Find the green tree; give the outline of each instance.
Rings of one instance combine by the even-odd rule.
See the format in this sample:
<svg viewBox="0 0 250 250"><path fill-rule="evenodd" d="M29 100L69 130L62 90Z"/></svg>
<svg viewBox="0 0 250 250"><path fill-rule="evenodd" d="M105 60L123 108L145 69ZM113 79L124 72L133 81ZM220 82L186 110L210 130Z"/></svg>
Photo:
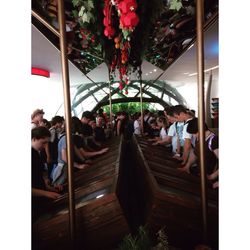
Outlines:
<svg viewBox="0 0 250 250"><path fill-rule="evenodd" d="M141 104L138 102L130 102L126 103L122 103L112 104L112 112L115 114L120 111L124 111L130 114L135 114L133 113L140 112L141 110ZM143 106L143 110L147 109L151 110L150 107L150 103L143 103L142 108ZM107 105L103 107L103 108L106 113L109 113L109 105Z"/></svg>

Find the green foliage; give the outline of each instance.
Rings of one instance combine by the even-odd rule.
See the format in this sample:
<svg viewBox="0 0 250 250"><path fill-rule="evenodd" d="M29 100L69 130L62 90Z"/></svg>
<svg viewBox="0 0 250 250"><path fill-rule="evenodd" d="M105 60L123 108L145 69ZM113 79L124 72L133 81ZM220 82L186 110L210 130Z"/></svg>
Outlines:
<svg viewBox="0 0 250 250"><path fill-rule="evenodd" d="M174 10L178 11L183 7L182 4L181 0L171 0L170 3L170 8L168 8Z"/></svg>
<svg viewBox="0 0 250 250"><path fill-rule="evenodd" d="M116 114L116 113L120 111L124 111L130 114L135 114L133 113L139 112L141 111L141 107L140 103L134 102L127 102L129 103L124 103L112 104L112 113ZM144 108L142 109L149 109L150 111L150 104L148 103L143 103L142 107ZM105 106L103 108L105 112L109 113L109 105Z"/></svg>
<svg viewBox="0 0 250 250"><path fill-rule="evenodd" d="M135 236L134 237L130 234L126 236L125 237L122 242L120 246L119 245L119 250L149 250L151 247L151 245L147 230L144 227L140 226L138 232L139 233Z"/></svg>

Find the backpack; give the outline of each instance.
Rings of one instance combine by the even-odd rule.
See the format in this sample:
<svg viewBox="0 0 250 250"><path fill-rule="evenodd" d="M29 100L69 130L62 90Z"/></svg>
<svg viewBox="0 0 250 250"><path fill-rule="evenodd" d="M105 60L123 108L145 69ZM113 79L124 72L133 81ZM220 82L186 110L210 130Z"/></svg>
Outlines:
<svg viewBox="0 0 250 250"><path fill-rule="evenodd" d="M213 152L212 145L212 141L215 136L216 136L213 132L210 137L209 135L208 142L208 147L211 152Z"/></svg>
<svg viewBox="0 0 250 250"><path fill-rule="evenodd" d="M148 122L150 117L149 115L145 121L143 118L143 123L144 133L150 133L151 127L149 123Z"/></svg>

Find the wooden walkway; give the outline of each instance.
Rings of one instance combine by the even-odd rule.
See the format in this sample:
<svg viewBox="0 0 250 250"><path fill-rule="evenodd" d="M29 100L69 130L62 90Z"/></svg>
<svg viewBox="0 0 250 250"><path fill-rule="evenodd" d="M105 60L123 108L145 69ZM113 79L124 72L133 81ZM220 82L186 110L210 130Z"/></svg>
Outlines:
<svg viewBox="0 0 250 250"><path fill-rule="evenodd" d="M154 234L160 229L165 227L171 244L185 249L195 249L192 247L202 241L202 227L201 198L200 178L177 169L180 165L178 161L172 158L172 154L167 151L166 147L162 146L152 146L152 143L148 142L146 138L139 137L135 137L133 145L137 155L138 167L141 171L141 176L144 180L145 189L144 195L148 205L145 209L145 222L149 227L151 232ZM218 190L214 190L209 182L207 186L208 206L208 230L209 242L216 250L218 247Z"/></svg>
<svg viewBox="0 0 250 250"><path fill-rule="evenodd" d="M117 244L125 235L129 233L129 228L120 205L116 192L119 173L119 169L121 153L121 139L117 137L112 139L107 145L111 148L106 154L96 157L90 167L82 171L78 171L74 173L75 187L76 219L76 237L77 249L104 249ZM69 250L69 228L68 224L69 219L68 212L68 195L67 193L53 203L50 213L45 214L34 223L32 228L33 240L33 249L65 249Z"/></svg>

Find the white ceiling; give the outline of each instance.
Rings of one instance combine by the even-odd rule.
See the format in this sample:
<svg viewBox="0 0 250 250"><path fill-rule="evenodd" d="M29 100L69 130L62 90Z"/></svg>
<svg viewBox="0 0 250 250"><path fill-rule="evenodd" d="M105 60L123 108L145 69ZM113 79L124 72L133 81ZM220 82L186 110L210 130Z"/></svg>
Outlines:
<svg viewBox="0 0 250 250"><path fill-rule="evenodd" d="M60 53L58 49L40 32L32 25L32 67L37 67L45 69L51 71L50 80L58 82L62 81L61 72L61 64ZM79 85L85 83L89 83L90 81L81 71L70 62L69 63L70 86L74 86ZM108 81L108 68L104 62L97 67L93 70L87 74L93 81L98 82ZM143 75L143 79L146 80L155 79L159 74L163 72L162 70L154 66L145 60L142 64L142 73L148 72L149 76ZM130 77L131 80L138 79L138 76L135 74L131 74ZM115 78L117 81L118 77Z"/></svg>
<svg viewBox="0 0 250 250"><path fill-rule="evenodd" d="M60 53L54 45L50 43L48 39L45 37L32 25L32 67L40 67L49 70L51 73L51 81L62 81L61 76L61 68ZM188 50L170 66L160 78L160 80L165 80L173 86L178 86L196 82L197 75L189 76L188 75L196 72L196 42L193 47ZM205 32L204 39L205 70L218 65L218 22L217 22ZM90 80L86 77L69 61L70 85L73 86L90 82ZM163 71L146 61L144 61L142 65L142 76L143 80L153 80L163 72ZM93 81L97 82L108 81L108 70L106 65L103 63L87 74ZM214 79L217 79L218 73L218 68L212 71ZM138 76L133 74L129 77L132 79L138 79Z"/></svg>

